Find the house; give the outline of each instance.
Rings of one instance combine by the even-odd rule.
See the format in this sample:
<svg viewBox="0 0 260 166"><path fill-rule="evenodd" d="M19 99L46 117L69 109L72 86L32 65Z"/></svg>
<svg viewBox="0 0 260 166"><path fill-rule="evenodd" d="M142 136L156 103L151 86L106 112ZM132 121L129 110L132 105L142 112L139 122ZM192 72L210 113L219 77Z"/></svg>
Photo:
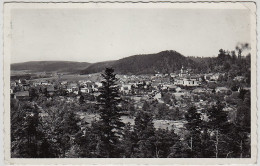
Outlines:
<svg viewBox="0 0 260 166"><path fill-rule="evenodd" d="M47 90L46 88L48 94L52 96L52 94L53 96L55 91L54 86L47 86Z"/></svg>
<svg viewBox="0 0 260 166"><path fill-rule="evenodd" d="M174 81L174 85L191 86L199 86L199 81L198 81L195 79L190 79L184 78L182 79L175 79Z"/></svg>
<svg viewBox="0 0 260 166"><path fill-rule="evenodd" d="M48 82L44 81L43 82L42 80L41 85L50 85Z"/></svg>
<svg viewBox="0 0 260 166"><path fill-rule="evenodd" d="M100 82L96 82L94 83L98 86L96 87L101 87L102 85L102 83Z"/></svg>
<svg viewBox="0 0 260 166"><path fill-rule="evenodd" d="M152 82L151 86L156 89L158 89L160 87L161 83L157 81L153 81L155 82Z"/></svg>
<svg viewBox="0 0 260 166"><path fill-rule="evenodd" d="M178 86L175 90L177 91L175 92L181 92L182 89L179 87Z"/></svg>
<svg viewBox="0 0 260 166"><path fill-rule="evenodd" d="M238 92L240 92L243 88L243 90L250 91L251 88L249 87L242 87L244 88L239 87Z"/></svg>
<svg viewBox="0 0 260 166"><path fill-rule="evenodd" d="M35 86L37 86L41 85L41 82L33 82L34 87Z"/></svg>
<svg viewBox="0 0 260 166"><path fill-rule="evenodd" d="M246 79L245 78L244 76L237 76L232 80L237 81L239 81L240 82Z"/></svg>
<svg viewBox="0 0 260 166"><path fill-rule="evenodd" d="M220 75L218 72L217 74L213 74L210 78L210 80L218 81L217 80L219 79Z"/></svg>
<svg viewBox="0 0 260 166"><path fill-rule="evenodd" d="M73 93L77 95L79 92L79 88L77 87L72 89Z"/></svg>
<svg viewBox="0 0 260 166"><path fill-rule="evenodd" d="M98 90L98 85L96 84L92 84L92 91L97 92Z"/></svg>
<svg viewBox="0 0 260 166"><path fill-rule="evenodd" d="M226 87L216 87L215 90L217 93L226 93L231 90Z"/></svg>
<svg viewBox="0 0 260 166"><path fill-rule="evenodd" d="M70 93L73 91L73 87L69 86L67 86L66 90Z"/></svg>
<svg viewBox="0 0 260 166"><path fill-rule="evenodd" d="M94 87L95 84L89 81L87 81L84 85L84 87L86 87L90 89L92 90L90 91L94 91L95 85Z"/></svg>
<svg viewBox="0 0 260 166"><path fill-rule="evenodd" d="M159 74L155 74L156 77L163 77L163 74L157 73Z"/></svg>
<svg viewBox="0 0 260 166"><path fill-rule="evenodd" d="M192 91L194 93L202 93L206 92L206 89L204 88L197 88Z"/></svg>
<svg viewBox="0 0 260 166"><path fill-rule="evenodd" d="M156 95L155 93L154 99L160 100L162 97L161 93L157 93Z"/></svg>
<svg viewBox="0 0 260 166"><path fill-rule="evenodd" d="M61 85L66 85L67 83L67 81L63 81L62 80Z"/></svg>
<svg viewBox="0 0 260 166"><path fill-rule="evenodd" d="M174 73L170 73L170 77L174 78L175 76L176 78L176 74Z"/></svg>
<svg viewBox="0 0 260 166"><path fill-rule="evenodd" d="M73 88L77 88L78 87L77 83L70 83L69 86L71 86Z"/></svg>
<svg viewBox="0 0 260 166"><path fill-rule="evenodd" d="M205 80L210 80L210 79L212 75L213 74L205 74L204 77Z"/></svg>
<svg viewBox="0 0 260 166"><path fill-rule="evenodd" d="M22 87L23 85L23 90L26 91L28 91L30 87L30 84L23 84Z"/></svg>
<svg viewBox="0 0 260 166"><path fill-rule="evenodd" d="M13 87L17 86L17 83L15 81L11 81L10 84L11 87Z"/></svg>
<svg viewBox="0 0 260 166"><path fill-rule="evenodd" d="M172 84L170 85L168 85L168 89L169 91L173 91L178 87Z"/></svg>
<svg viewBox="0 0 260 166"><path fill-rule="evenodd" d="M80 92L85 93L90 93L92 91L87 87L82 87L84 88L80 88Z"/></svg>
<svg viewBox="0 0 260 166"><path fill-rule="evenodd" d="M70 93L75 92L73 91L77 91L78 94L79 89L77 84L75 83L71 83L67 86L66 90Z"/></svg>
<svg viewBox="0 0 260 166"><path fill-rule="evenodd" d="M121 92L126 93L130 93L132 89L132 85L128 84L123 84L120 89Z"/></svg>
<svg viewBox="0 0 260 166"><path fill-rule="evenodd" d="M30 98L29 91L18 91L20 92L16 92L14 96L15 99L22 100L29 100Z"/></svg>

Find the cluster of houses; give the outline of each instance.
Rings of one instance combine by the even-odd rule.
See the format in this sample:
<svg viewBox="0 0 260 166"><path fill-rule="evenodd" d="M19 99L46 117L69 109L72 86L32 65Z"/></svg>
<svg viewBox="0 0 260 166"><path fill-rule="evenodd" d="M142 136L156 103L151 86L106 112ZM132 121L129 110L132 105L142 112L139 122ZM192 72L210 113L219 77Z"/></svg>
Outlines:
<svg viewBox="0 0 260 166"><path fill-rule="evenodd" d="M83 80L78 82L69 82L67 81L55 82L43 80L34 80L36 81L29 80L31 81L25 80L20 80L12 81L11 82L10 90L11 98L21 99L19 100L25 100L29 98L31 93L31 89L37 90L39 92L45 93L49 95L49 96L53 96L56 93L61 90L67 93L72 93L76 95L80 93L90 93L97 92L98 88L102 86L102 83L98 82L94 82L88 81Z"/></svg>
<svg viewBox="0 0 260 166"><path fill-rule="evenodd" d="M184 70L183 66L179 74L173 74L175 73L167 74L143 75L119 75L119 91L122 93L127 95L132 94L132 95L137 94L145 94L149 92L149 97L154 97L158 99L160 98L160 90L177 91L177 92L181 91L181 86L185 86L194 87L200 86L201 80L201 75L191 75L190 69ZM68 93L72 93L76 95L80 93L93 93L98 92L98 89L102 86L102 82L95 82L88 80L80 80L77 82L59 81L61 82L53 81L48 81L45 79L29 80L31 81L25 80L19 80L21 79L15 81L11 81L11 86L10 93L12 98L23 99L28 99L30 96L30 88L35 88L42 92L49 94L51 96L55 94L58 90L62 90Z"/></svg>

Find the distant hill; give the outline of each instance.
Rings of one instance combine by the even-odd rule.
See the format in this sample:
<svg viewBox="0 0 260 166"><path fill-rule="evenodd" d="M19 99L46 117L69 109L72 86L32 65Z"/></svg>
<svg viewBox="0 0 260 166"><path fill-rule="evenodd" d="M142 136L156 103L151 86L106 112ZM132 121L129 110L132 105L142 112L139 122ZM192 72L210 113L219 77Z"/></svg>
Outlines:
<svg viewBox="0 0 260 166"><path fill-rule="evenodd" d="M202 64L200 61L203 59L198 59L182 56L184 55L172 50L167 51L163 51L158 53L152 54L133 55L128 57L113 61L109 61L94 63L81 62L63 61L32 61L28 62L11 64L11 70L16 71L26 70L34 72L64 72L73 73L88 74L102 72L106 67L110 67L114 68L116 73L123 74L144 74L167 73L171 73L177 70L180 70L183 65L186 68L196 68ZM202 60L205 61L205 59Z"/></svg>
<svg viewBox="0 0 260 166"><path fill-rule="evenodd" d="M71 73L78 72L86 68L91 64L86 62L81 62L63 61L29 61L31 62L17 63L11 64L11 70L28 70L34 72L56 72L54 71L61 72L67 72Z"/></svg>
<svg viewBox="0 0 260 166"><path fill-rule="evenodd" d="M104 62L100 62L92 64L91 64L86 68L85 69L80 71L81 74L85 74L96 73L100 72L106 68L109 67L113 67L113 65L114 65L116 61L106 61Z"/></svg>
<svg viewBox="0 0 260 166"><path fill-rule="evenodd" d="M144 74L165 73L170 73L181 69L182 66L191 68L195 68L197 63L175 51L169 50L171 51L163 51L158 53L152 54L136 55L124 58L116 61L108 62L96 63L91 65L85 69L81 71L81 74L88 74L93 73L100 72L109 66L109 67L113 67L117 73L124 74Z"/></svg>

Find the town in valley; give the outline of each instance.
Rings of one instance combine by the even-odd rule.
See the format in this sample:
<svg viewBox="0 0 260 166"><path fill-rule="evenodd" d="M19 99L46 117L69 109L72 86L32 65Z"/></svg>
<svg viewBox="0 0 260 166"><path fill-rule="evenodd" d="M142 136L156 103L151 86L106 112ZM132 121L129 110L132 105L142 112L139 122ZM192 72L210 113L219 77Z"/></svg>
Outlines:
<svg viewBox="0 0 260 166"><path fill-rule="evenodd" d="M12 157L39 158L56 157L60 158L69 157L78 158L82 157L91 158L107 157L136 158L190 158L194 157L213 158L250 158L250 93L251 89L250 82L250 54L241 56L242 48L235 52L220 50L217 56L212 58L184 57L190 61L177 63L173 68L166 66L172 63L162 63L167 70L154 69L150 72L143 73L139 72L126 73L113 63L100 67L100 71L85 73L80 72L54 71L38 71L27 68L15 68L16 63L11 65L10 91L11 107L11 151ZM114 133L115 139L111 136L106 144L102 144L102 118L105 117L101 110L105 107L104 101L98 99L104 95L104 80L110 76L105 73L109 68L111 77L115 76L114 83L116 88L115 92L121 101L115 100L115 104L120 113L118 120L123 124L112 129L110 135L115 130L120 131ZM174 60L176 51L162 51L159 56L166 57L172 54ZM148 65L149 71L153 66Z"/></svg>

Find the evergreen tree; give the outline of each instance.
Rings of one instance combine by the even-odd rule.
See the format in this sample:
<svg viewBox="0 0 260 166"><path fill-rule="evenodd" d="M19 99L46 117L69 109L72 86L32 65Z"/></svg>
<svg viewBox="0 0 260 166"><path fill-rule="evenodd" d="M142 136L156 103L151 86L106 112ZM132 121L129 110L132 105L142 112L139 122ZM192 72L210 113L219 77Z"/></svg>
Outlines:
<svg viewBox="0 0 260 166"><path fill-rule="evenodd" d="M79 121L79 119L72 108L76 108L75 107L74 105L67 105L66 106L64 102L57 102L55 106L53 106L48 109L46 109L46 114L47 112L48 116L42 118L43 124L43 130L45 134L46 139L48 140L51 145L53 155L54 155L58 157L67 157L66 155L71 148L75 145L74 140L77 134L80 130L79 126L77 124Z"/></svg>
<svg viewBox="0 0 260 166"><path fill-rule="evenodd" d="M10 111L11 117L11 157L22 157L21 154L25 153L23 152L25 148L23 147L25 146L24 143L26 140L25 134L26 135L23 125L24 121L24 120L26 116L26 112L22 109L21 103L17 100L13 99L11 99L11 107Z"/></svg>
<svg viewBox="0 0 260 166"><path fill-rule="evenodd" d="M152 114L148 112L143 111L139 111L135 119L134 132L134 138L135 136L134 143L135 145L134 156L140 158L140 157L143 158L154 157L155 155L155 148L154 144L155 138L155 130L153 122Z"/></svg>
<svg viewBox="0 0 260 166"><path fill-rule="evenodd" d="M83 158L87 158L98 157L96 154L97 136L99 131L97 131L96 127L93 127L95 122L94 123L93 121L92 126L89 127L85 126L83 130L77 134L76 133L75 141L77 146L79 147L78 156Z"/></svg>
<svg viewBox="0 0 260 166"><path fill-rule="evenodd" d="M119 95L118 87L116 83L117 81L116 75L114 73L114 69L110 68L106 68L105 72L102 76L104 80L102 82L102 86L103 87L99 88L100 95L98 96L98 100L100 108L100 120L102 125L101 132L101 140L103 143L102 151L107 155L102 157L107 157L111 158L120 156L120 150L118 147L119 139L122 135L122 128L125 124L120 119L122 115L124 115L118 105L121 101L121 99Z"/></svg>
<svg viewBox="0 0 260 166"><path fill-rule="evenodd" d="M185 126L188 130L190 133L187 141L189 146L190 152L191 157L198 157L200 156L201 144L201 137L200 139L201 132L202 122L200 113L198 113L195 107L190 107L188 110L187 115L186 113L185 117L187 121L187 122Z"/></svg>
<svg viewBox="0 0 260 166"><path fill-rule="evenodd" d="M227 149L225 148L227 144L225 135L227 134L229 130L228 130L230 126L227 117L227 112L223 111L223 106L218 100L217 105L212 106L212 108L208 110L209 116L209 127L212 132L213 137L211 140L213 143L213 150L216 158L225 156L226 158L225 152Z"/></svg>
<svg viewBox="0 0 260 166"><path fill-rule="evenodd" d="M37 106L30 103L23 103L12 99L11 104L11 145L12 157L17 157L32 158L41 157L41 153L42 149L41 145L43 141L44 135L41 127L42 125L41 119L39 115L39 111Z"/></svg>
<svg viewBox="0 0 260 166"><path fill-rule="evenodd" d="M250 128L251 117L250 114L250 94L249 92L245 92L242 90L239 92L243 94L241 95L240 93L239 97L243 96L243 102L239 104L238 108L237 109L236 117L234 123L230 128L230 132L227 135L231 138L229 143L232 154L231 153L229 157L241 157L239 158L246 157L250 157Z"/></svg>
<svg viewBox="0 0 260 166"><path fill-rule="evenodd" d="M124 156L122 157L130 158L132 157L133 151L133 131L131 131L131 127L132 128L130 123L127 123L124 128L123 133L122 145L124 150Z"/></svg>
<svg viewBox="0 0 260 166"><path fill-rule="evenodd" d="M163 129L159 129L155 131L155 139L154 143L155 147L155 157L158 158L168 158L171 153L171 147L175 145L175 144L178 140L178 136L174 133L174 130Z"/></svg>

